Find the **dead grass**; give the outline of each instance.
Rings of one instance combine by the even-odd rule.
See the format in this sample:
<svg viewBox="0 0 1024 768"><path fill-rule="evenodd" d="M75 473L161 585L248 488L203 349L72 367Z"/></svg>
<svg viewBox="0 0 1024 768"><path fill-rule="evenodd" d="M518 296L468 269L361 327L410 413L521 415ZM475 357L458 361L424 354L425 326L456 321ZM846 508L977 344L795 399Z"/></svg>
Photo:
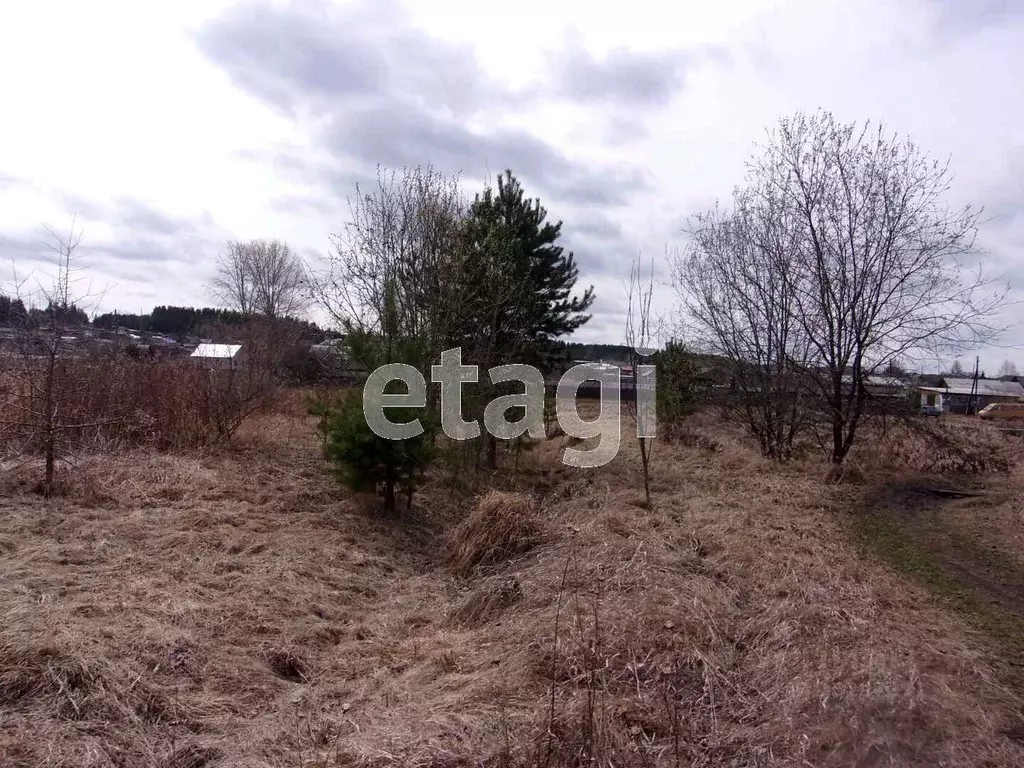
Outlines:
<svg viewBox="0 0 1024 768"><path fill-rule="evenodd" d="M473 626L495 619L504 611L522 599L522 586L516 577L496 576L488 579L471 591L464 600L451 614L451 619L457 623Z"/></svg>
<svg viewBox="0 0 1024 768"><path fill-rule="evenodd" d="M294 766L719 766L1007 766L1024 764L1017 693L999 682L1000 650L984 635L885 564L863 556L848 535L844 511L860 490L847 485L825 485L818 466L771 467L735 429L704 415L693 424L718 445L658 443L653 460L654 509L637 508L642 473L634 445L624 439L621 457L606 467L584 473L558 463L566 438L549 439L524 455L517 484L533 494L487 493L465 509L434 480L422 492L422 526L369 517L326 475L308 419L284 408L245 424L231 450L186 456L139 452L117 458L84 459L68 496L46 502L9 483L0 505L0 764L7 766L158 766L162 768ZM463 520L442 538L429 520Z"/></svg>
<svg viewBox="0 0 1024 768"><path fill-rule="evenodd" d="M461 576L467 576L477 568L502 562L527 552L541 541L544 529L534 500L526 495L499 491L490 491L477 502L467 518L454 529L450 537L450 550L449 561L455 573Z"/></svg>
<svg viewBox="0 0 1024 768"><path fill-rule="evenodd" d="M971 475L1009 472L1016 464L1022 444L1020 440L976 419L964 419L941 422L923 421L911 423L897 421L885 426L877 422L868 424L864 440L857 442L850 456L851 464L862 473L890 473L894 470L943 475Z"/></svg>

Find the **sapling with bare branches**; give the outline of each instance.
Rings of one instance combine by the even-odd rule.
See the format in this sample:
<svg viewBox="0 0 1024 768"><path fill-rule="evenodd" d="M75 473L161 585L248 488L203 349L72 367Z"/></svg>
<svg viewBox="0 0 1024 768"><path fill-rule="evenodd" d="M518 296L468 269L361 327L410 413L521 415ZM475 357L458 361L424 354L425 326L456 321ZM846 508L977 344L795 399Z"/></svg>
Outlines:
<svg viewBox="0 0 1024 768"><path fill-rule="evenodd" d="M56 466L79 443L78 436L88 430L117 420L116 415L95 419L80 405L98 393L87 391L94 385L89 378L76 376L80 362L75 357L74 338L70 334L86 315L80 306L96 299L95 295L76 293L75 286L81 281L80 268L76 263L81 236L73 221L69 232L65 235L47 226L48 246L54 254L50 286L37 281L36 297L44 309L31 309L25 313L18 331L16 359L6 358L12 363L7 371L6 406L0 415L9 437L17 441L16 451L29 455L42 454L44 465L40 488L44 497L54 493ZM22 281L17 288L19 302L27 281Z"/></svg>
<svg viewBox="0 0 1024 768"><path fill-rule="evenodd" d="M380 169L374 189L356 188L356 193L349 201L350 221L332 237L334 249L327 259L326 269L311 272L309 287L312 299L346 335L346 351L355 368L367 374L385 364L402 363L415 367L427 379L432 365L446 348L462 345L471 336L465 316L476 299L467 288L470 271L460 244L462 221L466 207L456 178L427 167L387 171ZM329 434L329 456L339 468L339 476L355 488L363 482L380 484L387 509L394 510L396 487L403 486L411 499L416 477L433 457L431 435L393 441L378 437L366 425L356 401L332 405L321 404L317 409ZM424 419L427 424L437 409L436 399L430 399Z"/></svg>
<svg viewBox="0 0 1024 768"><path fill-rule="evenodd" d="M654 290L654 261L651 260L649 273L645 276L639 255L631 265L629 280L627 288L626 343L630 350L630 374L632 391L625 399L628 411L635 425L643 472L645 500L647 506L651 506L650 473L650 463L655 433L653 400L644 401L640 395L641 389L653 387L654 381L645 377L654 377L654 367L650 364L652 356L656 351L655 343L659 332L659 320L653 315L651 306Z"/></svg>

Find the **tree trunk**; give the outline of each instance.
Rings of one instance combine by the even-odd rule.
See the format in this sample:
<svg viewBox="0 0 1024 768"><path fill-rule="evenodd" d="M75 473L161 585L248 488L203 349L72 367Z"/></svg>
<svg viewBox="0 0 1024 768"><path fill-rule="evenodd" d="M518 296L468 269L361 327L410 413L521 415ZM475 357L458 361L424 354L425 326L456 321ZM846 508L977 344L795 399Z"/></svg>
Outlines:
<svg viewBox="0 0 1024 768"><path fill-rule="evenodd" d="M487 464L490 469L497 469L497 438L493 435L487 434Z"/></svg>
<svg viewBox="0 0 1024 768"><path fill-rule="evenodd" d="M389 513L394 513L396 504L395 493L395 480L393 468L389 466L386 473L385 482L385 493L384 498L385 510Z"/></svg>
<svg viewBox="0 0 1024 768"><path fill-rule="evenodd" d="M52 496L55 470L55 436L51 430L46 439L45 454L45 468L43 490L43 496L48 497Z"/></svg>
<svg viewBox="0 0 1024 768"><path fill-rule="evenodd" d="M651 508L651 494L649 482L649 469L650 447L647 442L647 438L640 438L640 446L642 461L644 480L645 499L647 507Z"/></svg>
<svg viewBox="0 0 1024 768"><path fill-rule="evenodd" d="M832 440L833 444L831 460L834 465L838 465L842 463L845 457L845 452L844 427L842 418L840 414L834 413L832 421Z"/></svg>

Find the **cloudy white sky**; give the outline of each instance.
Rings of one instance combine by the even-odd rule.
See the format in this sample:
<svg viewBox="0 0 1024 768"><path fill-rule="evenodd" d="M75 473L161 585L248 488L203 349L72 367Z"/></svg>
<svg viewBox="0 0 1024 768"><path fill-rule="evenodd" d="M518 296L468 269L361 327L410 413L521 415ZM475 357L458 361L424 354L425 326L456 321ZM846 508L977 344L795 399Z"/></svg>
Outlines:
<svg viewBox="0 0 1024 768"><path fill-rule="evenodd" d="M312 259L329 249L328 236L343 226L352 185L382 165L427 164L461 174L468 193L508 166L559 220L580 265L581 281L598 289L593 321L577 334L579 341L622 341L622 281L637 250L656 256L681 244L684 219L727 195L742 178L744 161L769 125L793 110L830 109L844 120L881 120L937 156L950 156L956 177L950 201L980 204L987 210L979 241L990 263L1015 282L1024 282L1024 6L1021 0L735 0L729 3L649 0L602 4L572 0L493 4L475 0L304 2L176 0L3 3L0 27L0 282L45 266L44 224L67 228L74 214L84 233L82 254L94 287L106 287L99 310L147 311L155 304L210 305L207 287L219 252L227 238L277 237ZM993 369L1007 356L1024 368L1024 350L984 349L982 364ZM1024 329L1017 328L1003 342L1024 347Z"/></svg>

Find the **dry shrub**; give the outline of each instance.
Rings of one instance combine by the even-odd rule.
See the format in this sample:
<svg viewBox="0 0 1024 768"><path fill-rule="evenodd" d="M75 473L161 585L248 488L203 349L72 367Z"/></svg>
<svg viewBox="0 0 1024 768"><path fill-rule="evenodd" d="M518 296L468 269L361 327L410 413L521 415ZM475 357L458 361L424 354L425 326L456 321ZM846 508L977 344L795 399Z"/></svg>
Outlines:
<svg viewBox="0 0 1024 768"><path fill-rule="evenodd" d="M721 442L703 430L699 430L683 425L669 425L663 430L664 434L659 436L670 442L712 453L719 452L722 448Z"/></svg>
<svg viewBox="0 0 1024 768"><path fill-rule="evenodd" d="M186 449L208 445L231 436L247 416L271 403L275 388L262 371L207 370L187 360L161 362L115 358L79 359L56 359L53 388L58 414L56 426L61 444L80 450L112 450L141 445L165 450ZM42 413L41 389L46 373L43 360L12 360L3 376L8 385L0 388L0 423L11 425L4 433L3 451L7 456L39 453L45 434L45 424L31 413Z"/></svg>
<svg viewBox="0 0 1024 768"><path fill-rule="evenodd" d="M940 474L986 474L1008 472L1016 463L1017 441L986 425L978 424L933 424L925 422L904 421L883 431L866 429L849 457L862 473L875 474L878 470L897 469Z"/></svg>
<svg viewBox="0 0 1024 768"><path fill-rule="evenodd" d="M478 567L497 563L525 553L539 543L543 534L543 526L534 500L522 494L492 491L481 497L470 514L451 534L449 543L450 549L449 562L456 573L462 576L467 576Z"/></svg>
<svg viewBox="0 0 1024 768"><path fill-rule="evenodd" d="M507 578L492 577L473 590L451 614L450 618L453 622L469 626L476 626L492 619L522 599L522 586L515 576Z"/></svg>

